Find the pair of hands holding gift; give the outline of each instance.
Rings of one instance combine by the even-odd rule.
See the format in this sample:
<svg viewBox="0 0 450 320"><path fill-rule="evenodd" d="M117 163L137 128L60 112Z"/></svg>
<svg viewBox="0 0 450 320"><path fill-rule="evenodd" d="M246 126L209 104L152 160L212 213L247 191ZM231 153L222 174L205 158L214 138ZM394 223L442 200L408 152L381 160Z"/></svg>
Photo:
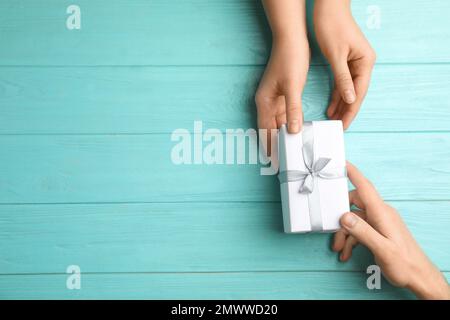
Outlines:
<svg viewBox="0 0 450 320"><path fill-rule="evenodd" d="M334 235L333 250L340 253L340 260L347 261L350 257L354 246L361 243L371 250L384 275L392 284L408 288L421 298L438 299L450 299L450 291L446 280L440 272L428 259L418 245L395 209L384 203L371 183L352 165L348 164L347 169L349 178L357 190L350 191L350 203L358 209L344 215L341 219L342 228ZM289 133L299 133L303 122L301 95L306 82L310 58L310 52L306 29L305 0L263 0L264 6L273 33L273 43L271 56L255 97L258 114L258 128L263 129L275 129L286 123ZM324 55L330 63L334 78L334 87L327 113L328 117L333 120L341 120L346 130L357 114L368 89L372 70L375 62L375 53L352 17L349 0L315 0L314 13L314 25L317 41ZM270 150L270 135L268 149Z"/></svg>
<svg viewBox="0 0 450 320"><path fill-rule="evenodd" d="M264 0L263 2L272 31L273 41L271 56L255 97L258 113L258 128L263 129L275 129L287 122L288 133L299 133L303 122L301 95L306 82L310 59L310 51L307 35L305 8L305 0ZM314 25L316 37L322 52L329 62L334 76L334 87L327 113L330 119L343 121L344 129L348 128L358 111L367 92L373 67L375 62L375 53L352 17L350 6L350 0L316 0L314 8Z"/></svg>

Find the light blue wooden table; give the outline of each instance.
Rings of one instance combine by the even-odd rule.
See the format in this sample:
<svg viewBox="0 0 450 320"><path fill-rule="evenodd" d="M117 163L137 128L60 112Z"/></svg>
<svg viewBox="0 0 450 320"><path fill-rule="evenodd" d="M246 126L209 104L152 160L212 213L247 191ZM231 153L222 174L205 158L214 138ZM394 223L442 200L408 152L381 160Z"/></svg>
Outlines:
<svg viewBox="0 0 450 320"><path fill-rule="evenodd" d="M202 120L205 128L255 128L254 92L270 51L270 33L259 1L229 0L72 0L1 0L0 13L0 298L187 298L388 299L411 298L410 294L383 282L381 291L366 289L366 268L374 261L367 250L359 246L350 262L343 265L329 249L330 235L284 235L278 186L275 176L259 176L259 165L176 165L171 162L171 132L179 127L193 131L193 120ZM426 252L446 275L450 275L450 42L450 1L362 0L353 2L353 14L379 55L370 90L360 114L345 137L347 156L371 178L385 199L397 208ZM305 119L323 119L330 90L330 75L314 44L314 58L304 96ZM81 10L81 29L68 30L66 8L75 3ZM66 288L67 266L81 267L81 290Z"/></svg>

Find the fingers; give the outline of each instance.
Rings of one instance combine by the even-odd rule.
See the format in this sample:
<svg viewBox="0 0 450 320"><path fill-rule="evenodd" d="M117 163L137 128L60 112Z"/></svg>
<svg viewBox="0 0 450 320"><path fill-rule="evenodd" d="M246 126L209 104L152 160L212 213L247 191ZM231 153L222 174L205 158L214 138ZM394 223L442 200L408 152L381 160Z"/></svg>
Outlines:
<svg viewBox="0 0 450 320"><path fill-rule="evenodd" d="M276 129L276 124L274 127L271 122L265 121L258 116L258 128L263 130L259 130L259 136L260 134L259 140L261 144L261 146L266 152L267 157L271 157L271 137L272 139L271 131L272 129Z"/></svg>
<svg viewBox="0 0 450 320"><path fill-rule="evenodd" d="M341 224L349 233L352 236L358 241L370 249L374 255L379 256L383 256L384 248L390 245L389 240L379 233L374 229L365 221L352 212L348 212L342 216L341 221L340 219Z"/></svg>
<svg viewBox="0 0 450 320"><path fill-rule="evenodd" d="M337 113L340 101L341 101L341 97L339 93L340 92L335 89L334 88L329 106L327 110L327 116L331 119L333 119L334 115Z"/></svg>
<svg viewBox="0 0 450 320"><path fill-rule="evenodd" d="M352 103L347 106L342 112L341 119L343 123L344 129L347 129L358 113L368 90L370 82L371 74L373 67L373 63L365 58L360 61L358 61L354 71L353 77L353 81L356 93L356 100Z"/></svg>
<svg viewBox="0 0 450 320"><path fill-rule="evenodd" d="M302 109L301 95L300 91L296 88L292 86L285 95L286 107L287 123L288 133L298 133L301 128L303 120Z"/></svg>
<svg viewBox="0 0 450 320"><path fill-rule="evenodd" d="M349 234L347 230L343 228L342 228L336 232L334 236L333 247L332 245L332 250L336 252L339 252L343 250L346 244L349 237ZM365 211L357 210L353 212L363 219L366 219L366 215Z"/></svg>
<svg viewBox="0 0 450 320"><path fill-rule="evenodd" d="M262 130L258 130L259 140L260 145L261 143L261 155L266 162L270 161L271 153L272 142L272 138L276 139L276 134L275 137L272 131L275 129L260 129Z"/></svg>
<svg viewBox="0 0 450 320"><path fill-rule="evenodd" d="M349 192L349 199L350 205L354 205L360 209L361 209L365 210L366 208L364 204L360 198L358 194L357 190L353 190Z"/></svg>
<svg viewBox="0 0 450 320"><path fill-rule="evenodd" d="M352 76L349 69L346 57L345 57L331 63L332 71L333 71L336 88L344 102L348 104L354 103L356 99L356 94L353 82Z"/></svg>
<svg viewBox="0 0 450 320"><path fill-rule="evenodd" d="M347 57L332 62L332 69L335 80L335 88L339 93L340 101L336 102L337 99L333 96L329 107L328 116L334 120L340 119L343 123L344 130L346 130L354 119L359 111L363 101L367 93L369 87L371 75L376 58L375 52L371 48L367 48L362 51L359 57L347 62Z"/></svg>
<svg viewBox="0 0 450 320"><path fill-rule="evenodd" d="M258 110L257 115L258 129L265 129L265 132L260 132L263 136L260 137L260 142L262 143L262 147L268 152L266 152L267 156L271 156L271 129L276 129L277 127L276 119L273 116L271 112L274 104L274 99L269 96L263 89L259 89L255 97L255 102Z"/></svg>
<svg viewBox="0 0 450 320"><path fill-rule="evenodd" d="M349 235L346 240L341 253L340 256L340 260L344 262L349 260L350 259L352 255L352 251L354 247L358 244L358 240L354 237L355 236Z"/></svg>
<svg viewBox="0 0 450 320"><path fill-rule="evenodd" d="M382 200L379 195L375 188L367 178L353 165L347 161L347 171L348 177L357 190L358 199L360 200L362 208L382 202ZM353 196L353 200L357 199Z"/></svg>
<svg viewBox="0 0 450 320"><path fill-rule="evenodd" d="M340 252L340 260L344 262L350 259L352 254L352 250L358 243L358 241L353 236L346 234L346 233L345 229L342 229L335 233L333 245L332 249L336 252Z"/></svg>
<svg viewBox="0 0 450 320"><path fill-rule="evenodd" d="M283 111L285 107L285 97L283 96L281 96L277 98L277 99L275 107L277 111L275 116L276 118L276 126L277 128L281 128L281 126L287 123L287 119L286 112L283 112Z"/></svg>
<svg viewBox="0 0 450 320"><path fill-rule="evenodd" d="M338 252L342 251L344 247L346 241L347 235L346 231L344 229L340 229L335 233L334 238L332 249L333 251Z"/></svg>

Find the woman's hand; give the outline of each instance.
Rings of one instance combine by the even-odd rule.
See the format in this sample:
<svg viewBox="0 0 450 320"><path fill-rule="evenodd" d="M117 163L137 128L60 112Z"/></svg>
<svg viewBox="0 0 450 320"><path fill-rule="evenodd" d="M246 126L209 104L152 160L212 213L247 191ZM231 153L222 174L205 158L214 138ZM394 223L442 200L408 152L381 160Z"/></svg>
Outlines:
<svg viewBox="0 0 450 320"><path fill-rule="evenodd" d="M258 115L258 128L263 129L275 129L287 122L289 133L296 133L300 131L303 122L301 94L305 85L309 66L310 52L306 31L305 0L266 0L263 1L265 9L272 31L273 39L271 56L255 96ZM270 141L268 147L270 151Z"/></svg>
<svg viewBox="0 0 450 320"><path fill-rule="evenodd" d="M347 167L349 179L357 190L350 191L350 203L357 208L354 212L346 213L341 219L342 229L337 232L334 237L333 250L339 252L342 261L347 261L351 256L352 248L360 242L374 253L376 263L381 269L384 275L394 286L410 288L418 297L426 299L450 299L450 290L445 278L426 256L414 239L396 210L383 201L372 184L352 164L348 163Z"/></svg>
<svg viewBox="0 0 450 320"><path fill-rule="evenodd" d="M358 112L368 89L372 71L376 57L375 53L352 17L350 5L350 0L316 0L314 7L314 27L317 40L322 52L330 64L334 77L334 88L328 109L327 114L330 119L343 121L344 129L348 128Z"/></svg>

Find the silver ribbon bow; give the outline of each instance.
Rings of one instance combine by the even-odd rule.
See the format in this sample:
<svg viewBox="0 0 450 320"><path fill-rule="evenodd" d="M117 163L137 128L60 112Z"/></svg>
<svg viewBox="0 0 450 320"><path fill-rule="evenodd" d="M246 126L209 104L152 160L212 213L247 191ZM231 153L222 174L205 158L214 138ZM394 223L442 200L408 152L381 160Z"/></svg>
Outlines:
<svg viewBox="0 0 450 320"><path fill-rule="evenodd" d="M305 122L303 136L303 148L302 146L303 160L307 171L295 170L281 171L278 176L280 183L296 181L302 181L299 192L302 193L312 193L314 190L314 181L316 178L329 179L333 179L345 177L345 171L340 168L330 168L326 169L326 167L332 159L321 157L314 161L313 135L312 124Z"/></svg>

